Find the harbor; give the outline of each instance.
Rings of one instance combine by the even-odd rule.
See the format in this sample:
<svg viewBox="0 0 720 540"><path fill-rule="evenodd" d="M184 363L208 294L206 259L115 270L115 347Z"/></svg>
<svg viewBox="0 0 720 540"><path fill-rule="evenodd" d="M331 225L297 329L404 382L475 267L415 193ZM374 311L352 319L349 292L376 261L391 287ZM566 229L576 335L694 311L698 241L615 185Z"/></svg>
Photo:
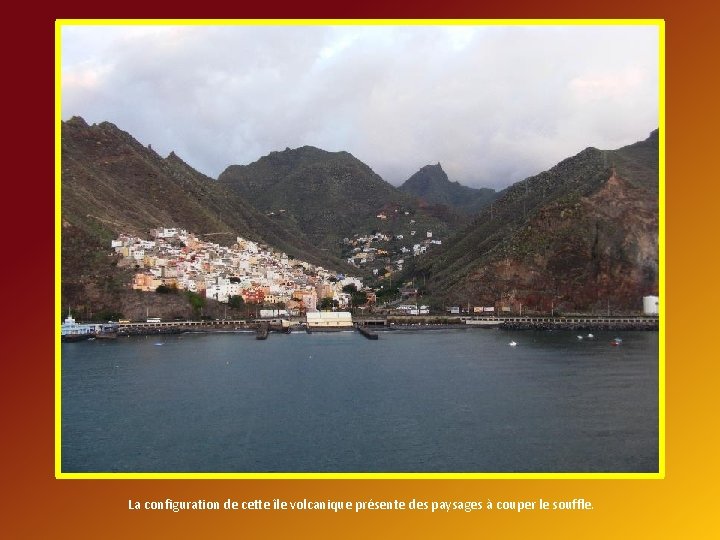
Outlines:
<svg viewBox="0 0 720 540"><path fill-rule="evenodd" d="M334 313L335 317L323 319L316 314L310 317L297 317L285 319L234 319L166 321L112 322L105 324L79 324L72 321L73 326L63 325L63 341L70 341L100 337L164 334L179 334L189 332L256 332L266 338L270 332L284 333L308 330L312 332L356 329L367 338L370 328L374 331L390 331L396 329L423 330L455 328L482 329L498 328L510 330L658 330L659 317L641 316L618 316L608 317L586 316L538 317L527 316L519 317L415 316L395 316L349 317L339 317Z"/></svg>

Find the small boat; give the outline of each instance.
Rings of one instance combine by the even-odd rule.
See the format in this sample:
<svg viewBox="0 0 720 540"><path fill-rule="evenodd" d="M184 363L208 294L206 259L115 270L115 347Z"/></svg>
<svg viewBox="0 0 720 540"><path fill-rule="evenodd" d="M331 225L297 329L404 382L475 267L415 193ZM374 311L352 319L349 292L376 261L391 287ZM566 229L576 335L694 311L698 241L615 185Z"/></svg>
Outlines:
<svg viewBox="0 0 720 540"><path fill-rule="evenodd" d="M594 339L594 335L592 333L588 333L587 336L588 339Z"/></svg>
<svg viewBox="0 0 720 540"><path fill-rule="evenodd" d="M613 346L617 346L621 345L623 340L621 338L617 338L617 337L610 341L610 344Z"/></svg>
<svg viewBox="0 0 720 540"><path fill-rule="evenodd" d="M579 335L577 337L578 340L583 340L583 336Z"/></svg>
<svg viewBox="0 0 720 540"><path fill-rule="evenodd" d="M509 346L513 347L517 346L517 343L515 341L511 341L509 344Z"/></svg>

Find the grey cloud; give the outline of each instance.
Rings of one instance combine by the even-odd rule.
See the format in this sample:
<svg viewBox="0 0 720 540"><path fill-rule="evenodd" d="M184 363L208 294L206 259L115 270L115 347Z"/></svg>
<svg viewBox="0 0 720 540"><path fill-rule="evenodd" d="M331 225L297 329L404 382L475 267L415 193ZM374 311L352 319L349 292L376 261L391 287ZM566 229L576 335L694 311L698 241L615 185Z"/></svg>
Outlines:
<svg viewBox="0 0 720 540"><path fill-rule="evenodd" d="M201 27L63 27L62 117L82 116L89 122L111 121L165 155L172 150L200 171L215 178L227 165L252 162L270 151L309 144L333 151L346 149L392 183L399 184L425 164L441 162L451 178L467 185L501 187L545 169L589 145L612 149L646 137L658 124L658 37L656 27L613 26L553 27L442 27L205 26Z"/></svg>

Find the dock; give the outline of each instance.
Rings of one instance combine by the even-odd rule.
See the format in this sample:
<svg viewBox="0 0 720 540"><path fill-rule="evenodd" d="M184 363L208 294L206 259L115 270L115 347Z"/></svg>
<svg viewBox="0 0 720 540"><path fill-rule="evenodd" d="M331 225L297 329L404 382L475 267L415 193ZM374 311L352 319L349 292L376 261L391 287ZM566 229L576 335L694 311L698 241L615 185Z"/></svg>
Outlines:
<svg viewBox="0 0 720 540"><path fill-rule="evenodd" d="M269 329L269 324L265 323L259 323L256 328L256 339L260 340L264 340L268 338L270 327Z"/></svg>
<svg viewBox="0 0 720 540"><path fill-rule="evenodd" d="M373 332L372 332L365 327L363 326L357 325L356 328L358 332L368 339L373 340L378 340L379 338L378 334Z"/></svg>

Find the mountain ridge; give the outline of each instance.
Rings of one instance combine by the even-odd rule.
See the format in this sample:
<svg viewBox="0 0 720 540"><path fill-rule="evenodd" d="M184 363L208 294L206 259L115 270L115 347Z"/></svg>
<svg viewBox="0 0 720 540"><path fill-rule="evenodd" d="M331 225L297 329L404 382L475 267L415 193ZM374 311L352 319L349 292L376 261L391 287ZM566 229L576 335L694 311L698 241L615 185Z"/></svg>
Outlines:
<svg viewBox="0 0 720 540"><path fill-rule="evenodd" d="M449 203L434 201L395 188L349 152L330 152L310 146L273 152L248 165L231 165L215 180L197 172L172 151L165 159L110 122L90 125L77 116L61 124L62 303L107 309L127 302L128 271L118 269L108 242L119 233L145 235L150 228L178 226L226 245L238 235L267 244L309 262L340 270L345 268L338 247L344 237L381 230L410 240L411 232L443 239L442 247L405 262L405 271L393 281L421 279L437 303L488 303L502 301L541 311L559 305L568 310L600 310L609 305L631 309L643 294L658 293L658 209L659 133L655 129L648 138L612 151L589 147L546 170L492 194L493 198L468 222L453 212ZM428 192L438 185L466 195L474 189L450 181L439 163L421 168L412 183ZM380 269L391 263L379 261ZM406 240L393 239L398 246Z"/></svg>

